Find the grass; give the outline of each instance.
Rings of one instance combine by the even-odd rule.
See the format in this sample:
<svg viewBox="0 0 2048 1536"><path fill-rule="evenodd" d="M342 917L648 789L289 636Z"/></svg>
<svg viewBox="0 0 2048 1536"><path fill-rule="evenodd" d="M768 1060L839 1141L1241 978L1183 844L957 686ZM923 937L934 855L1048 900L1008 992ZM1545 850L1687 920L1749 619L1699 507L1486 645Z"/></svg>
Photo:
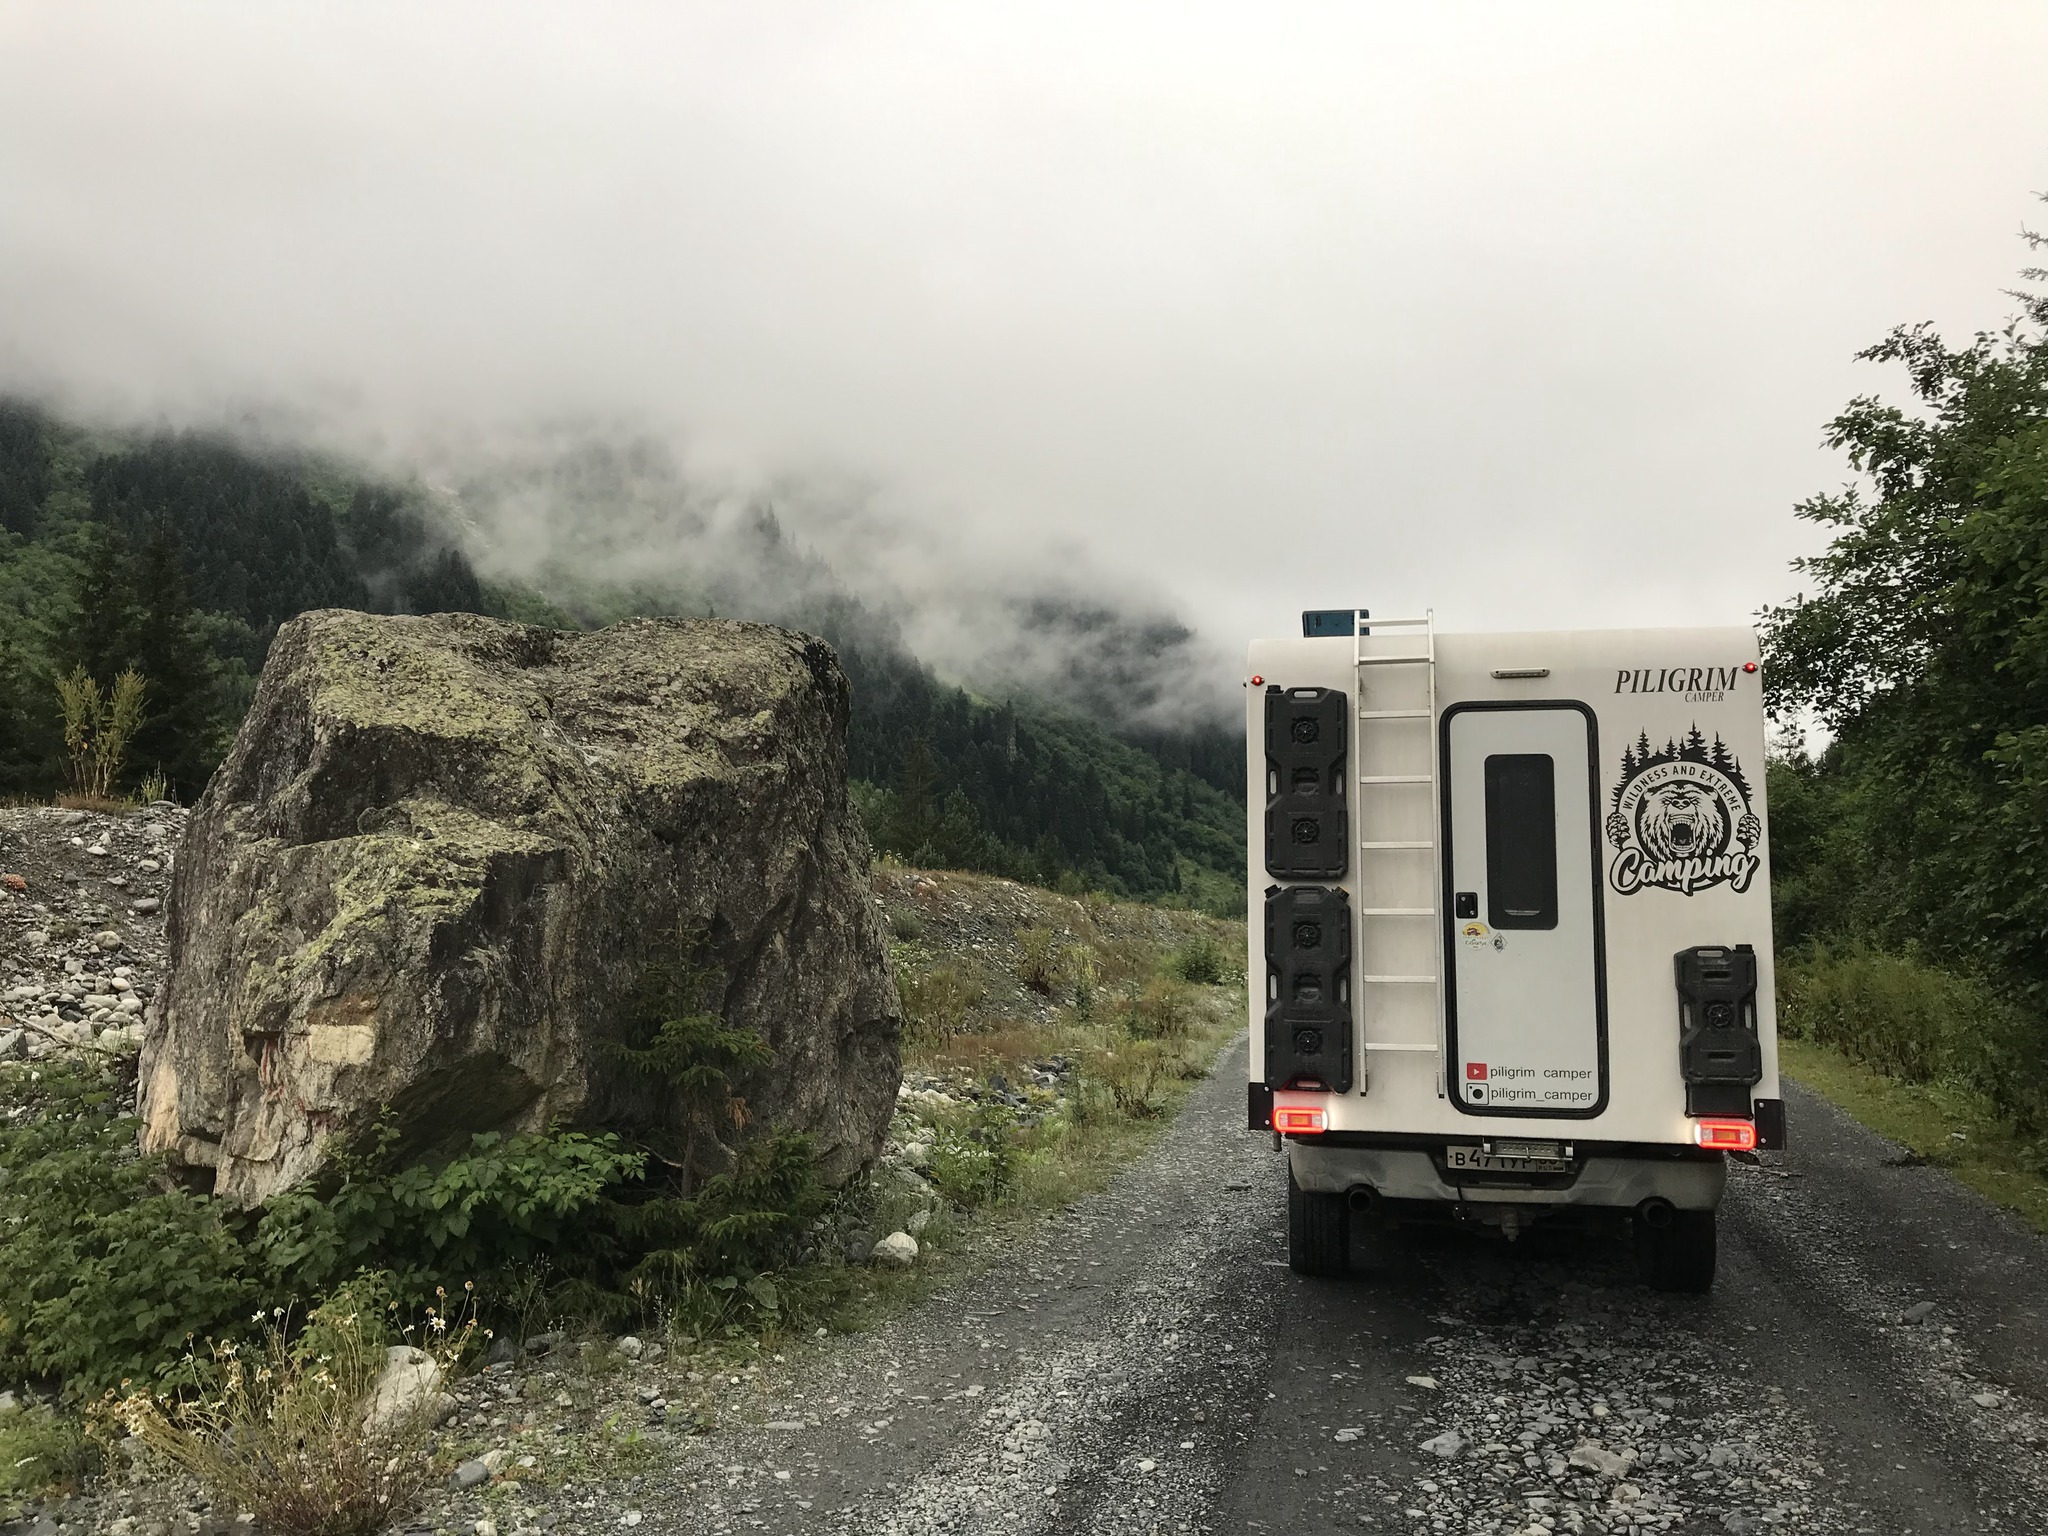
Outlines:
<svg viewBox="0 0 2048 1536"><path fill-rule="evenodd" d="M383 1285L353 1281L312 1311L294 1338L289 1310L280 1307L262 1324L262 1338L245 1349L230 1341L213 1344L210 1377L196 1392L178 1394L135 1391L99 1411L154 1452L197 1479L219 1508L248 1512L272 1536L372 1536L411 1515L436 1477L436 1393L477 1337L467 1306L453 1331L438 1312L426 1331L404 1330L417 1344L408 1392L387 1396L382 1381L394 1335Z"/></svg>
<svg viewBox="0 0 2048 1536"><path fill-rule="evenodd" d="M86 1478L98 1462L95 1452L77 1419L59 1415L42 1406L29 1406L0 1419L0 1519L12 1519L21 1512L21 1499L31 1494L70 1491Z"/></svg>
<svg viewBox="0 0 2048 1536"><path fill-rule="evenodd" d="M1195 1085L1208 1072L1205 1059L1201 1076L1178 1075L1166 1083L1159 1094L1159 1111L1147 1119L1116 1114L1061 1127L1043 1142L1027 1141L1016 1179L1011 1203L1022 1212L1037 1214L1057 1211L1105 1187L1116 1173L1140 1156L1163 1134ZM1205 1032L1188 1046L1189 1061L1205 1051L1210 1059L1236 1032L1234 1028Z"/></svg>
<svg viewBox="0 0 2048 1536"><path fill-rule="evenodd" d="M942 1210L920 1238L919 1263L907 1270L862 1270L829 1319L833 1333L865 1330L998 1260L1023 1231L1102 1188L1157 1142L1224 1045L1241 1029L1242 991L1225 991L1216 1018L1197 1025L1183 1045L1183 1067L1160 1084L1153 1114L1138 1118L1110 1108L1074 1116L1070 1110L1017 1133L1015 1168L1000 1200L968 1212ZM973 1039L984 1049L978 1065L1019 1072L1023 1063L1075 1046L1077 1031L1070 1025L1035 1031L1013 1025ZM939 1061L909 1051L907 1065L950 1065L959 1044L951 1041Z"/></svg>
<svg viewBox="0 0 2048 1536"><path fill-rule="evenodd" d="M0 797L0 809L44 809L81 810L103 814L133 814L146 809L151 802L138 791L136 795L114 798L65 792L49 797L16 794Z"/></svg>
<svg viewBox="0 0 2048 1536"><path fill-rule="evenodd" d="M1834 1047L1802 1040L1780 1039L1780 1069L1869 1128L1902 1145L1929 1165L1941 1168L1978 1194L2021 1215L2034 1229L2048 1234L2048 1182L2037 1151L2016 1135L1983 1095L1947 1083L1919 1084L1886 1076Z"/></svg>
<svg viewBox="0 0 2048 1536"><path fill-rule="evenodd" d="M1016 1168L1005 1197L978 1218L1037 1215L1056 1210L1104 1187L1118 1170L1145 1152L1172 1121L1196 1083L1207 1077L1217 1053L1242 1028L1243 994L1240 987L1208 989L1186 1006L1181 1032L1171 1040L1133 1040L1116 1017L1087 1022L1066 1008L1050 1023L1039 1025L1009 1022L980 1033L908 1046L905 1066L939 1074L1002 1075L1014 1085L1030 1083L1030 1063L1061 1055L1081 1065L1064 1110L1016 1133ZM1160 1067L1146 1086L1144 1112L1133 1112L1123 1070L1135 1054L1158 1054ZM1125 1090L1120 1106L1116 1086Z"/></svg>
<svg viewBox="0 0 2048 1536"><path fill-rule="evenodd" d="M56 809L79 810L104 814L125 814L141 809L141 803L135 800L115 799L102 795L78 793L65 793L57 795L51 803Z"/></svg>
<svg viewBox="0 0 2048 1536"><path fill-rule="evenodd" d="M865 1326L984 1266L1034 1223L1101 1189L1157 1141L1225 1045L1243 1029L1245 1006L1242 927L1193 913L1118 902L1093 894L1079 899L978 876L926 871L922 886L896 903L900 911L917 906L916 922L891 923L898 940L891 953L909 1015L902 1052L907 1076L928 1075L953 1087L999 1079L1037 1106L1008 1128L1000 1169L977 1167L973 1143L988 1144L992 1126L965 1104L943 1111L905 1106L934 1141L933 1175L965 1200L950 1200L919 1237L922 1253L911 1270L863 1270L831 1321L835 1331ZM1035 1082L1033 1066L1063 1057L1069 1068L1060 1105ZM886 1200L877 1209L877 1231L888 1231Z"/></svg>

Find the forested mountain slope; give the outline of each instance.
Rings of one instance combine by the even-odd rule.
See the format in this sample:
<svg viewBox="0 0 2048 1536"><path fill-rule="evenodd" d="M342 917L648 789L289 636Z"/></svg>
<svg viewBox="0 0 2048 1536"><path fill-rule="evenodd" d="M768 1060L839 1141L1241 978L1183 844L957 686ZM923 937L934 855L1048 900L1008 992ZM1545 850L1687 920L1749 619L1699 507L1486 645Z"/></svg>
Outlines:
<svg viewBox="0 0 2048 1536"><path fill-rule="evenodd" d="M839 648L855 693L849 752L869 827L882 848L914 860L1231 910L1242 903L1242 742L1222 727L1125 726L1110 711L1023 697L986 699L941 679L905 647L889 617L869 610L787 542L767 511L746 530L758 562L803 578L736 592L715 578L626 586L551 567L523 583L481 580L453 522L419 487L385 483L309 455L258 451L205 434L108 434L77 427L26 403L0 401L0 795L45 796L63 784L64 755L55 681L80 666L104 686L131 666L147 680L146 716L128 760L124 787L160 771L179 799L193 799L232 737L278 623L311 607L342 606L381 612L473 611L561 626L595 626L632 614L717 613L793 625L822 635Z"/></svg>

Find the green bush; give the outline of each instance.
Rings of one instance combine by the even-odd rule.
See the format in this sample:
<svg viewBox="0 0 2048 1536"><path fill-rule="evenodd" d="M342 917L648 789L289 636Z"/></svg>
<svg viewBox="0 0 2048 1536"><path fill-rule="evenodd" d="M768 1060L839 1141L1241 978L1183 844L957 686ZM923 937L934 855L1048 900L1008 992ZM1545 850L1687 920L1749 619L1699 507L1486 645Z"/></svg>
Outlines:
<svg viewBox="0 0 2048 1536"><path fill-rule="evenodd" d="M817 1175L815 1145L797 1132L743 1137L751 1115L740 1087L774 1057L757 1034L728 1026L714 1006L724 981L714 970L687 960L652 971L635 1044L621 1053L626 1066L656 1089L675 1095L682 1129L662 1134L672 1149L648 1162L646 1174L615 1186L604 1200L590 1246L596 1274L580 1288L587 1312L610 1317L635 1314L648 1323L680 1317L686 1326L708 1328L740 1306L773 1318L782 1298L769 1273L793 1262L810 1224L830 1200ZM679 934L678 953L688 957L697 945Z"/></svg>
<svg viewBox="0 0 2048 1536"><path fill-rule="evenodd" d="M1974 979L1931 964L1916 956L1860 948L1816 949L1784 958L1778 969L1779 1026L1786 1035L1830 1045L1888 1075L1915 1082L1951 1081L1981 1091L2026 1138L2048 1136L2048 1088L2040 1036L2019 1008Z"/></svg>
<svg viewBox="0 0 2048 1536"><path fill-rule="evenodd" d="M1778 973L1780 1027L1791 1036L1834 1046L1888 1075L1919 1082L1933 1081L1966 1071L1990 1003L1970 982L1912 958L1863 949L1817 952L1788 962Z"/></svg>
<svg viewBox="0 0 2048 1536"><path fill-rule="evenodd" d="M1159 1116L1165 1108L1167 1086L1176 1074L1174 1053L1164 1041L1140 1039L1106 1051L1092 1065L1092 1074L1107 1090L1114 1105L1121 1114L1138 1120Z"/></svg>
<svg viewBox="0 0 2048 1536"><path fill-rule="evenodd" d="M925 930L922 916L914 909L901 906L891 906L888 911L888 921L891 934L896 940L907 943L913 943L922 938Z"/></svg>
<svg viewBox="0 0 2048 1536"><path fill-rule="evenodd" d="M1067 1122L1075 1128L1107 1124L1118 1117L1119 1109L1109 1084L1094 1066L1086 1063L1072 1079L1064 1112Z"/></svg>
<svg viewBox="0 0 2048 1536"><path fill-rule="evenodd" d="M257 1269L214 1202L166 1185L159 1164L135 1155L136 1121L115 1111L116 1083L106 1072L64 1064L4 1069L6 1093L17 1113L0 1124L0 1362L0 1378L58 1377L73 1395L85 1395L167 1366L182 1354L189 1336L223 1330L243 1317L258 1293Z"/></svg>
<svg viewBox="0 0 2048 1536"><path fill-rule="evenodd" d="M391 1128L381 1125L333 1160L323 1179L277 1196L261 1214L240 1213L172 1185L158 1162L135 1155L135 1121L115 1111L117 1083L108 1072L63 1065L0 1068L12 1113L0 1128L0 1379L56 1379L76 1398L133 1378L157 1380L185 1368L191 1338L231 1342L247 1333L251 1304L294 1300L309 1306L361 1274L379 1274L401 1305L417 1309L473 1280L492 1311L653 1321L686 1313L699 1324L731 1319L737 1309L772 1317L786 1304L770 1274L791 1262L827 1202L810 1139L791 1133L748 1136L742 1081L771 1055L761 1039L688 1002L710 988L699 972L665 974L649 1012L617 1053L624 1068L669 1097L656 1156L610 1133L476 1134L456 1155L405 1160ZM544 1265L551 1279L545 1303L529 1293Z"/></svg>
<svg viewBox="0 0 2048 1536"><path fill-rule="evenodd" d="M1121 1021L1130 1035L1139 1040L1176 1041L1186 1038L1192 1029L1194 1017L1194 996L1188 983L1165 977L1157 977L1147 983L1137 996L1125 1000L1121 1009Z"/></svg>
<svg viewBox="0 0 2048 1536"><path fill-rule="evenodd" d="M2016 1006L1998 1006L1987 1017L1984 1043L1968 1073L1970 1084L1985 1095L2024 1139L2048 1144L2048 1033ZM2048 1156L2047 1144L2036 1152L2037 1162Z"/></svg>
<svg viewBox="0 0 2048 1536"><path fill-rule="evenodd" d="M1067 978L1072 987L1074 1006L1078 1016L1084 1020L1092 1019L1098 986L1095 950L1087 946L1077 946L1068 953Z"/></svg>
<svg viewBox="0 0 2048 1536"><path fill-rule="evenodd" d="M22 1497L77 1484L95 1469L99 1459L77 1420L35 1406L0 1419L0 1516L9 1515Z"/></svg>
<svg viewBox="0 0 2048 1536"><path fill-rule="evenodd" d="M1015 1118L998 1100L979 1101L963 1125L940 1127L934 1142L929 1171L933 1183L953 1204L969 1209L997 1204L1011 1189L1016 1173Z"/></svg>
<svg viewBox="0 0 2048 1536"><path fill-rule="evenodd" d="M591 1221L611 1187L645 1172L646 1155L625 1149L614 1135L591 1136L572 1132L503 1137L493 1132L473 1135L468 1153L442 1162L395 1167L388 1162L396 1134L380 1126L366 1151L337 1158L335 1179L276 1196L257 1224L252 1247L268 1272L315 1296L367 1269L389 1271L401 1300L424 1305L439 1286L457 1290L468 1280L489 1282L509 1276L566 1247L587 1260L599 1256L604 1242Z"/></svg>
<svg viewBox="0 0 2048 1536"><path fill-rule="evenodd" d="M235 1337L258 1300L320 1297L362 1271L388 1271L402 1301L423 1306L439 1284L457 1292L469 1280L491 1281L552 1252L573 1254L593 1279L631 1265L633 1256L606 1204L616 1189L640 1179L647 1159L610 1138L563 1133L517 1137L476 1136L467 1154L440 1162L389 1166L392 1136L380 1129L366 1150L340 1157L330 1180L282 1194L254 1218L169 1184L158 1163L134 1155L135 1121L114 1112L114 1081L87 1069L60 1065L10 1072L10 1095L21 1112L0 1131L0 1376L60 1378L72 1395L88 1395L130 1377L153 1378L174 1367L194 1336Z"/></svg>
<svg viewBox="0 0 2048 1536"><path fill-rule="evenodd" d="M1167 955L1163 966L1167 974L1183 982L1198 985L1220 985L1228 978L1230 971L1228 957L1221 946L1209 935L1198 935Z"/></svg>
<svg viewBox="0 0 2048 1536"><path fill-rule="evenodd" d="M691 1187L674 1180L622 1190L606 1207L607 1225L630 1259L613 1284L614 1294L631 1298L638 1313L650 1319L680 1314L685 1325L703 1329L741 1303L756 1311L776 1312L779 1298L769 1274L787 1265L832 1196L817 1177L815 1147L809 1136L780 1133L741 1143L728 1170Z"/></svg>
<svg viewBox="0 0 2048 1536"><path fill-rule="evenodd" d="M1018 979L1031 990L1050 997L1064 985L1067 976L1068 947L1063 937L1048 926L1035 926L1018 930L1015 936L1020 949L1014 971Z"/></svg>
<svg viewBox="0 0 2048 1536"><path fill-rule="evenodd" d="M285 1193L262 1215L252 1246L270 1274L313 1296L364 1270L384 1271L401 1303L417 1307L473 1278L493 1315L528 1316L538 1308L607 1324L630 1319L650 1321L676 1314L729 1316L735 1300L759 1311L761 1277L785 1263L829 1197L816 1178L814 1147L804 1135L780 1134L741 1141L724 1172L694 1180L607 1135L560 1132L507 1138L479 1133L465 1156L383 1171L372 1155L342 1158L340 1183ZM542 1268L550 1278L545 1301L531 1293Z"/></svg>

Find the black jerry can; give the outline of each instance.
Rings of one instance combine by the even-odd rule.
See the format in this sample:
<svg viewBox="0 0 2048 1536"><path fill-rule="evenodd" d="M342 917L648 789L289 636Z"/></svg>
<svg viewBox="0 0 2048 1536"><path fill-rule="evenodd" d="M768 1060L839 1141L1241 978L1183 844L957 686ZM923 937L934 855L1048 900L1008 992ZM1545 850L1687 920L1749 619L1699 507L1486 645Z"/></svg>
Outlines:
<svg viewBox="0 0 2048 1536"><path fill-rule="evenodd" d="M1316 880L1342 878L1348 867L1346 784L1349 696L1338 689L1268 687L1265 722L1266 869L1276 879Z"/></svg>
<svg viewBox="0 0 2048 1536"><path fill-rule="evenodd" d="M1762 1051L1757 1024L1756 997L1758 981L1755 952L1749 945L1732 947L1701 946L1678 952L1673 959L1680 1006L1680 1062L1691 1114L1751 1114L1750 1088L1762 1078Z"/></svg>
<svg viewBox="0 0 2048 1536"><path fill-rule="evenodd" d="M1351 995L1352 917L1348 894L1340 889L1305 886L1269 889L1265 900L1266 999L1265 1022L1265 1084L1270 1088L1318 1088L1335 1092L1348 1092L1353 1082L1353 1025Z"/></svg>

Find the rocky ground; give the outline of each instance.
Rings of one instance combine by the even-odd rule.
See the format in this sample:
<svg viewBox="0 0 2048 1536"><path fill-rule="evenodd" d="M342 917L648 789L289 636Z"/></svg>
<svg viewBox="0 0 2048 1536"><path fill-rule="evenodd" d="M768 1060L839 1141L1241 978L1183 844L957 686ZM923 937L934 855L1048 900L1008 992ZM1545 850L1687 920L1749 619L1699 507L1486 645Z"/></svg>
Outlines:
<svg viewBox="0 0 2048 1536"><path fill-rule="evenodd" d="M186 811L164 801L132 815L41 808L0 809L0 1060L97 1050L129 1054L138 1048L163 964L163 904Z"/></svg>
<svg viewBox="0 0 2048 1536"><path fill-rule="evenodd" d="M2048 1337L2038 1279L2047 1244L1795 1088L1795 1150L1739 1167L1724 1215L1722 1280L1706 1299L1643 1290L1620 1243L1533 1236L1514 1246L1459 1232L1366 1235L1346 1282L1305 1281L1285 1268L1281 1164L1268 1139L1242 1132L1233 1054L1152 1154L1115 1184L871 1333L804 1342L730 1370L594 1344L572 1361L510 1360L464 1385L464 1413L448 1431L492 1439L474 1488L443 1496L416 1529L449 1532L889 1533L1421 1532L1481 1536L1763 1533L1888 1536L2037 1532L2048 1500ZM566 1422L596 1373L605 1402L640 1405L613 1423L615 1462L563 1480L545 1467L592 1457L590 1433Z"/></svg>
<svg viewBox="0 0 2048 1536"><path fill-rule="evenodd" d="M1722 1280L1711 1298L1663 1296L1638 1287L1620 1244L1533 1236L1514 1246L1464 1233L1366 1236L1346 1282L1305 1281L1284 1267L1281 1164L1268 1139L1240 1131L1232 1058L1147 1159L1109 1189L871 1333L791 1345L728 1370L619 1342L506 1360L464 1383L449 1443L483 1448L414 1528L420 1532L888 1533L1422 1532L1478 1536L1722 1536L1936 1536L2038 1532L2048 1499L2048 1346L2038 1281L2044 1244L1930 1169L1897 1167L1896 1150L1794 1089L1796 1150L1740 1167L1725 1211Z"/></svg>
<svg viewBox="0 0 2048 1536"><path fill-rule="evenodd" d="M1795 1150L1739 1168L1724 1215L1721 1283L1710 1298L1663 1296L1639 1288L1619 1244L1530 1238L1515 1246L1458 1233L1365 1237L1346 1282L1305 1281L1284 1267L1279 1156L1240 1127L1233 1058L1197 1096L1156 1151L1112 1187L872 1333L803 1343L721 1372L624 1340L507 1359L462 1384L450 1442L484 1449L412 1530L454 1532L890 1533L1412 1532L1534 1536L1549 1532L1902 1536L2036 1532L2048 1500L2048 1339L2039 1284L2043 1241L1795 1088ZM157 1529L207 1529L203 1512L183 1510ZM607 1405L602 1457L583 1405Z"/></svg>
<svg viewBox="0 0 2048 1536"><path fill-rule="evenodd" d="M638 1497L642 1524L673 1532L1219 1532L1375 1530L1472 1533L1918 1533L2038 1531L2048 1485L2042 1406L2047 1345L2038 1280L2045 1244L1930 1170L1887 1167L1896 1150L1795 1090L1796 1151L1740 1169L1725 1215L1722 1281L1712 1298L1665 1297L1638 1287L1623 1247L1584 1239L1506 1244L1458 1233L1367 1238L1345 1283L1301 1280L1283 1265L1282 1168L1268 1140L1243 1133L1232 1062L1202 1091L1158 1150L1118 1184L1007 1254L1001 1264L866 1337L835 1342L766 1377L755 1418L688 1447Z"/></svg>
<svg viewBox="0 0 2048 1536"><path fill-rule="evenodd" d="M1789 1091L1793 1149L1736 1166L1722 1220L1721 1280L1709 1298L1645 1291L1618 1241L1532 1235L1515 1245L1454 1231L1362 1234L1347 1281L1306 1281L1284 1265L1284 1167L1269 1138L1242 1131L1242 1054L1232 1053L1154 1149L1102 1193L967 1260L873 1331L695 1353L640 1340L540 1340L459 1383L441 1447L458 1471L409 1530L445 1532L886 1533L890 1536L1384 1531L1476 1536L1922 1535L2043 1530L2048 1486L2048 1242L1795 1087ZM43 1511L42 1532L108 1530L123 1536L236 1528L187 1497L170 1503L124 1491ZM907 1086L886 1166L912 1220L920 1146L964 1088L937 1072ZM87 844L46 858L39 879L117 922L117 904L62 877L100 868ZM147 928L130 920L118 957L147 986ZM55 978L98 930L85 921L33 974ZM1051 1063L1017 1097L1061 1091Z"/></svg>
<svg viewBox="0 0 2048 1536"><path fill-rule="evenodd" d="M407 1530L473 1533L606 1529L652 1517L665 1496L667 1469L751 1423L818 1424L821 1410L792 1396L799 1361L820 1347L805 1328L800 1337L728 1340L713 1346L655 1339L568 1338L550 1329L525 1342L498 1339L481 1371L450 1384L454 1402L435 1449L456 1471ZM922 1243L935 1216L957 1216L933 1181L934 1160L975 1113L991 1108L1024 1129L1059 1111L1076 1085L1076 1057L1043 1047L1072 1010L1070 983L1054 997L1025 984L1017 970L1017 930L1039 927L1103 956L1104 986L1155 973L1161 952L1223 926L1193 914L1078 900L995 879L885 867L876 872L876 904L918 936L898 949L912 964L951 967L975 981L969 1023L1001 1035L1002 1055L907 1063L885 1152L858 1192L819 1231L815 1263L897 1272L899 1292L930 1283ZM0 812L0 1041L12 1056L42 1059L53 1052L133 1054L165 963L161 906L185 812L163 804L124 815L25 807ZM63 1536L89 1531L138 1536L250 1532L250 1524L209 1506L199 1488L156 1469L68 1499L50 1500L0 1530ZM973 1267L1003 1234L970 1233L939 1274ZM1241 1012L1241 994L1230 992L1201 1005ZM3 1394L0 1416L19 1410L17 1394Z"/></svg>
<svg viewBox="0 0 2048 1536"><path fill-rule="evenodd" d="M1159 955L1201 936L1215 940L1242 970L1244 933L1242 921L1222 921L1191 911L1065 895L999 878L954 871L929 871L883 862L873 874L876 897L898 931L892 955L899 973L914 975L938 966L957 970L972 988L961 1023L970 1031L1052 1026L1075 1000L1074 976L1049 990L1033 987L1020 974L1020 932L1046 934L1057 956L1087 951L1089 982L1104 995L1154 974Z"/></svg>

